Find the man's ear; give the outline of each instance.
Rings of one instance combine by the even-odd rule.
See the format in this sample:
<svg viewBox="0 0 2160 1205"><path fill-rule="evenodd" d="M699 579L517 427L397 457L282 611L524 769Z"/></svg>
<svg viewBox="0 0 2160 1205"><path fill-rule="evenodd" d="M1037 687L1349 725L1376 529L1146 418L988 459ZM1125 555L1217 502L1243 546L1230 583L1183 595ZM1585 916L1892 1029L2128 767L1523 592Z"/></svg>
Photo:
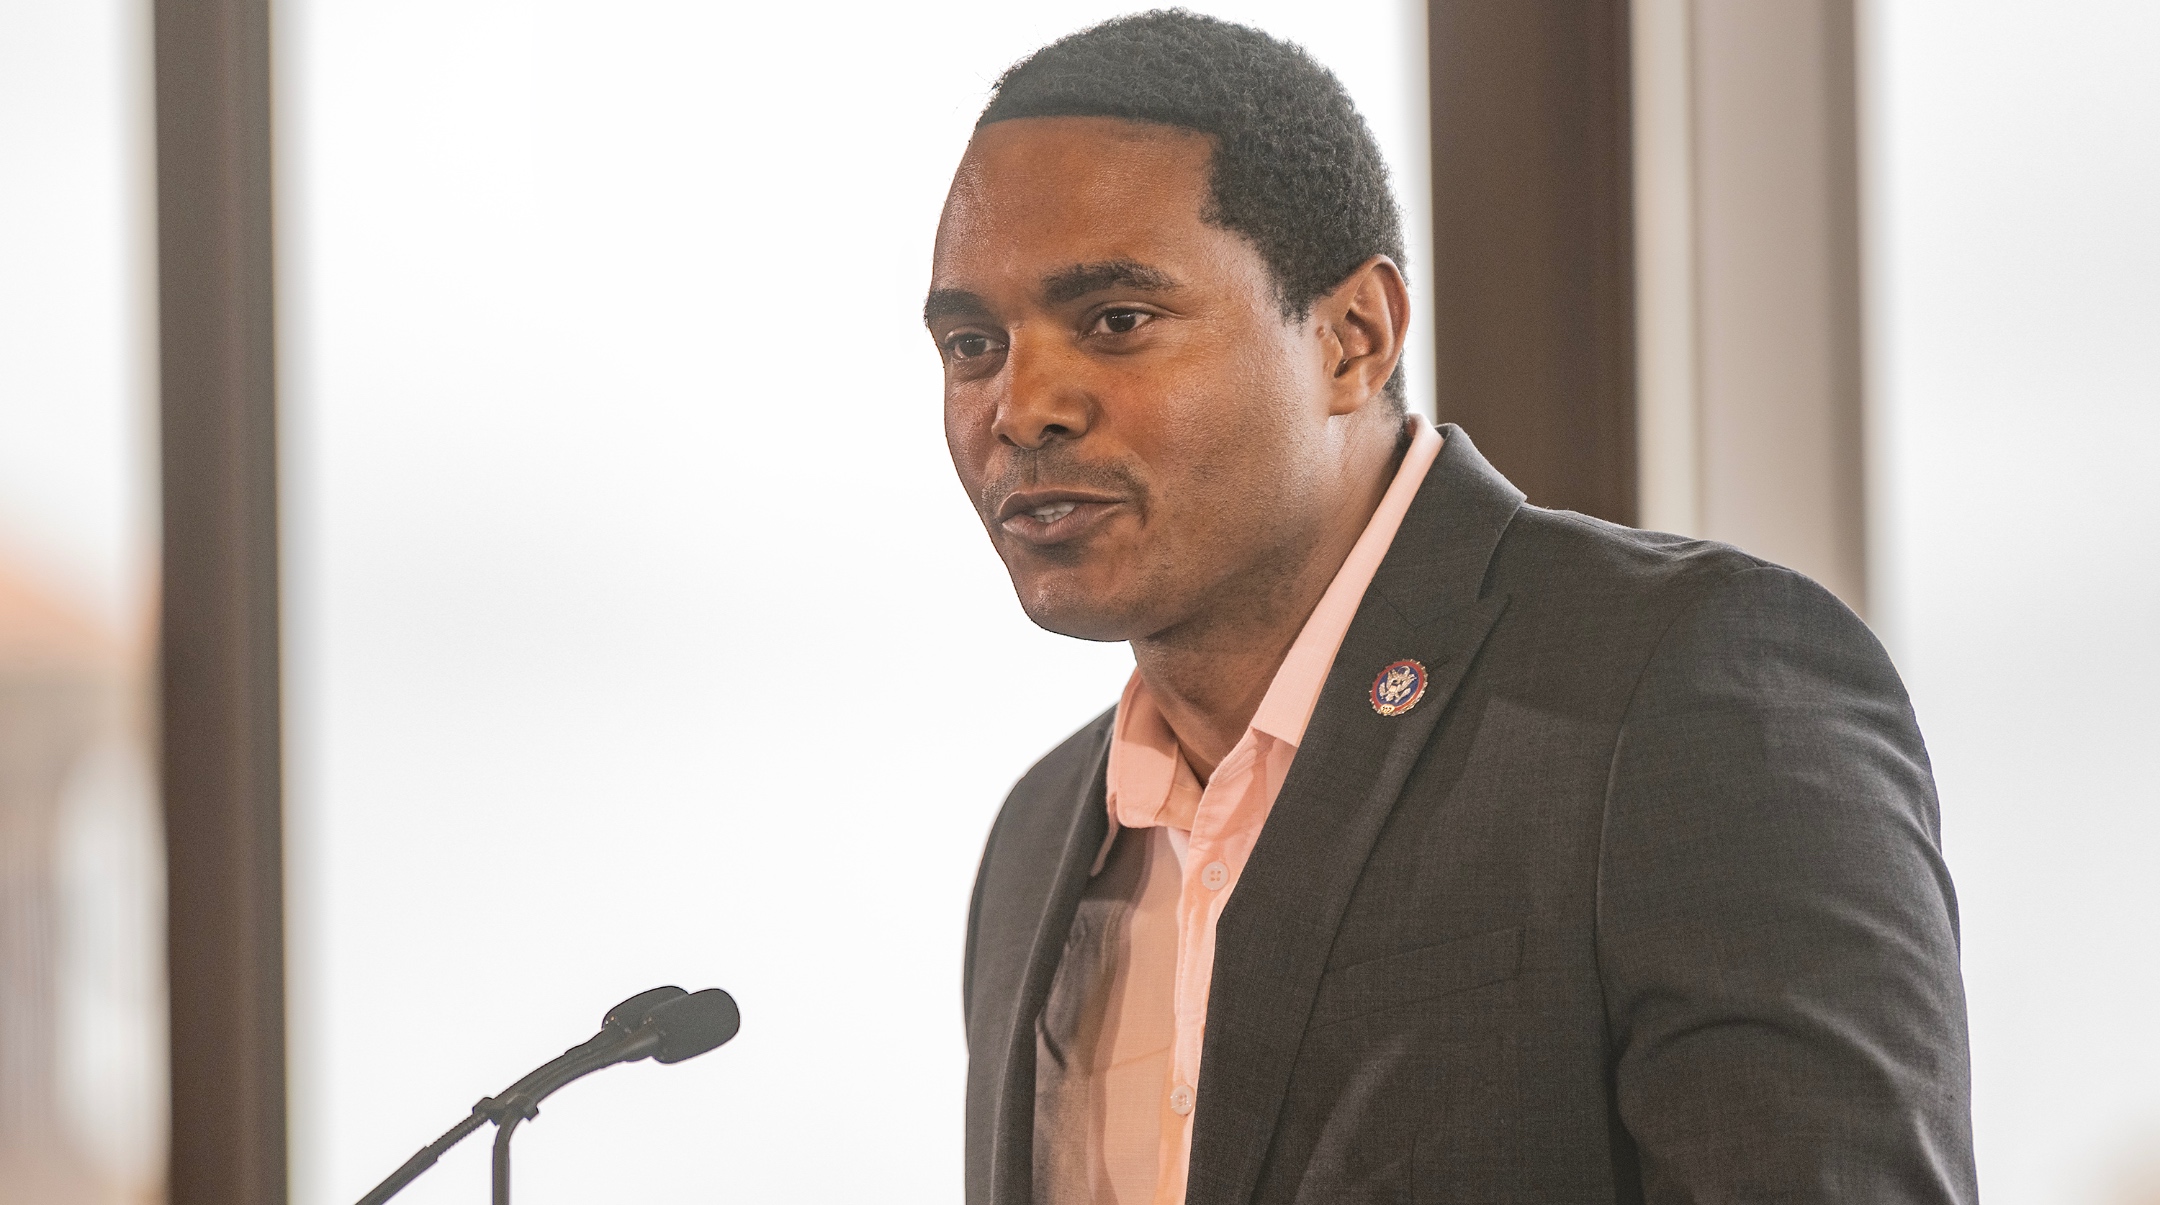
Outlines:
<svg viewBox="0 0 2160 1205"><path fill-rule="evenodd" d="M1409 315L1407 286L1400 268L1386 255L1376 255L1359 265L1335 289L1314 304L1313 317L1331 386L1330 415L1352 414L1381 393L1400 361Z"/></svg>

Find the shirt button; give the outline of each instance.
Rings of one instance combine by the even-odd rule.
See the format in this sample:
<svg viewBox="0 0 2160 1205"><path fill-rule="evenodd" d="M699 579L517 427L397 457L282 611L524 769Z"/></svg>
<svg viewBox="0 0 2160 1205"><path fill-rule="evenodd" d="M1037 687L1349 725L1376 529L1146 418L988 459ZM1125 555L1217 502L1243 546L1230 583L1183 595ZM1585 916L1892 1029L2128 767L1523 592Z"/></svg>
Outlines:
<svg viewBox="0 0 2160 1205"><path fill-rule="evenodd" d="M1226 885L1229 875L1227 866L1221 860L1210 863L1203 868L1201 879L1204 886L1210 890L1219 890Z"/></svg>
<svg viewBox="0 0 2160 1205"><path fill-rule="evenodd" d="M1188 1086L1180 1085L1173 1089L1170 1095L1170 1105L1173 1113L1181 1117L1190 1114L1193 1107L1194 1099L1192 1090Z"/></svg>

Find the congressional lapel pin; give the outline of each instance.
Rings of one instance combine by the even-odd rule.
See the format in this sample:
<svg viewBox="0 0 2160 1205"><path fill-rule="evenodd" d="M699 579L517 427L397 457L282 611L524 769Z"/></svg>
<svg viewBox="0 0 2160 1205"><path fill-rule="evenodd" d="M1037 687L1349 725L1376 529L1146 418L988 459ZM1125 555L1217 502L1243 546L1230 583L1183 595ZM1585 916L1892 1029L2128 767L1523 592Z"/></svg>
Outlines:
<svg viewBox="0 0 2160 1205"><path fill-rule="evenodd" d="M1370 700L1375 711L1383 717L1402 714L1415 706L1425 691L1428 676L1425 667L1416 660L1405 659L1392 663L1380 671L1372 686Z"/></svg>

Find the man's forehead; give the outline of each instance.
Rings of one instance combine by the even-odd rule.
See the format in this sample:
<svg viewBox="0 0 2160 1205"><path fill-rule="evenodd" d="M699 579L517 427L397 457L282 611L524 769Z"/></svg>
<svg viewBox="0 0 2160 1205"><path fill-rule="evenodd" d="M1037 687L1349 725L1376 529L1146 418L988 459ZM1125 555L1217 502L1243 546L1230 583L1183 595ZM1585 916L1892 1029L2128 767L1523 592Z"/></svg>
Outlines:
<svg viewBox="0 0 2160 1205"><path fill-rule="evenodd" d="M1106 118L1028 118L996 123L979 131L962 162L941 219L933 265L933 291L1024 288L1052 304L1109 286L1159 291L1176 287L1178 275L1168 264L1190 250L1181 246L1213 233L1203 219L1210 143L1205 137L1171 127Z"/></svg>
<svg viewBox="0 0 2160 1205"><path fill-rule="evenodd" d="M1015 118L982 126L972 135L962 164L1067 159L1178 158L1204 165L1214 149L1210 135L1178 126L1113 117L1075 116Z"/></svg>
<svg viewBox="0 0 2160 1205"><path fill-rule="evenodd" d="M1047 237L1069 240L1164 222L1197 222L1206 206L1210 148L1207 140L1167 127L1099 118L1032 118L1001 122L984 128L970 144L955 175L940 222L940 242L989 238L1002 242ZM1091 254L1069 258L1115 258L1113 248L1099 247Z"/></svg>

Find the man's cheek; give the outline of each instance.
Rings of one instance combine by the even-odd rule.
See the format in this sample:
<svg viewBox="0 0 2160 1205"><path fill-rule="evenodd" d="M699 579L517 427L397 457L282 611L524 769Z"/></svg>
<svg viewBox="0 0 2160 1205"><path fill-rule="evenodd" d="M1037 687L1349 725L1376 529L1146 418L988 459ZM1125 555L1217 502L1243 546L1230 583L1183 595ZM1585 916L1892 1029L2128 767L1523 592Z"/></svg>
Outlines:
<svg viewBox="0 0 2160 1205"><path fill-rule="evenodd" d="M985 486L994 477L996 444L986 427L980 427L960 420L948 410L946 426L946 442L956 473L971 501L980 509L988 504L982 495Z"/></svg>

